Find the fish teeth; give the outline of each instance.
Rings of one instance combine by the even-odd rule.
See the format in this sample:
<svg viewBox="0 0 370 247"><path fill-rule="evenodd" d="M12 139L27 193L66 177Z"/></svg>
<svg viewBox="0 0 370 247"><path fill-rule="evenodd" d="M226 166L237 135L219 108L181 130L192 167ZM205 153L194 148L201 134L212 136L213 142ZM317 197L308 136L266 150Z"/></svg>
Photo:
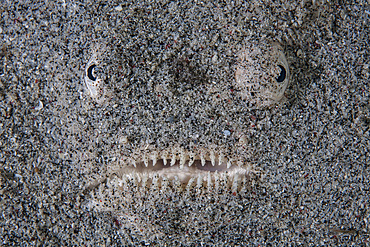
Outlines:
<svg viewBox="0 0 370 247"><path fill-rule="evenodd" d="M227 174L225 173L221 173L220 176L220 181L225 182L223 183L227 183Z"/></svg>
<svg viewBox="0 0 370 247"><path fill-rule="evenodd" d="M248 186L253 186L253 180L249 176L250 167L246 166L243 162L235 159L230 159L222 153L218 151L203 150L195 152L175 148L170 151L152 152L142 154L141 159L136 159L129 157L122 159L124 164L130 163L129 167L124 166L120 163L116 170L113 166L105 184L110 188L116 186L119 188L117 193L128 190L134 190L141 192L156 190L161 191L172 189L180 190L186 193L203 193L207 191L211 193L222 190L226 187L229 191L236 192L248 189ZM115 177L118 178L113 181L110 180ZM186 168L194 165L196 167ZM218 163L219 168L215 167ZM167 172L166 168L170 168ZM204 168L200 167L201 164Z"/></svg>
<svg viewBox="0 0 370 247"><path fill-rule="evenodd" d="M148 162L149 164L148 160L149 159L145 156L144 155L144 159L143 159L145 167L148 167Z"/></svg>
<svg viewBox="0 0 370 247"><path fill-rule="evenodd" d="M189 167L192 166L193 162L194 164L194 159L190 158L192 159L189 159L188 167L189 165Z"/></svg>
<svg viewBox="0 0 370 247"><path fill-rule="evenodd" d="M186 186L186 191L189 192L193 186L191 185L194 183L195 179L194 177L191 177L188 182Z"/></svg>
<svg viewBox="0 0 370 247"><path fill-rule="evenodd" d="M204 157L203 153L201 153L200 156L202 166L205 166L206 161Z"/></svg>
<svg viewBox="0 0 370 247"><path fill-rule="evenodd" d="M214 186L216 191L220 190L219 189L219 185L220 187L219 182L219 176L218 171L215 171L214 175L213 173L214 181Z"/></svg>
<svg viewBox="0 0 370 247"><path fill-rule="evenodd" d="M176 157L175 152L172 154L171 163L170 161L170 166L171 166L175 165L176 161Z"/></svg>
<svg viewBox="0 0 370 247"><path fill-rule="evenodd" d="M215 167L215 160L216 160L214 151L211 151L210 154L210 159L213 167L214 165Z"/></svg>
<svg viewBox="0 0 370 247"><path fill-rule="evenodd" d="M186 155L182 152L181 151L180 158L180 169L183 169L184 165L186 161Z"/></svg>
<svg viewBox="0 0 370 247"><path fill-rule="evenodd" d="M157 161L157 153L155 153L152 155L152 159L153 167L156 165Z"/></svg>
<svg viewBox="0 0 370 247"><path fill-rule="evenodd" d="M138 175L126 175L125 183L125 187L126 189L134 187L133 186L134 185L140 185L141 181L141 179L136 176ZM137 188L139 187L135 187ZM132 188L134 189L136 188L134 188Z"/></svg>
<svg viewBox="0 0 370 247"><path fill-rule="evenodd" d="M189 161L188 165L189 167L192 166L193 162L194 164L195 157L194 153L190 153L189 157Z"/></svg>
<svg viewBox="0 0 370 247"><path fill-rule="evenodd" d="M200 173L197 178L196 185L197 189L201 189L201 188L203 184L203 177Z"/></svg>
<svg viewBox="0 0 370 247"><path fill-rule="evenodd" d="M166 190L168 188L169 184L169 179L168 181L167 177L163 176L161 176L161 186L162 190Z"/></svg>
<svg viewBox="0 0 370 247"><path fill-rule="evenodd" d="M168 165L167 164L168 153L167 152L163 152L161 156L161 157L163 161L164 166Z"/></svg>
<svg viewBox="0 0 370 247"><path fill-rule="evenodd" d="M173 180L173 182L174 188L175 188L180 191L181 191L182 187L181 181L180 180L178 176L176 175Z"/></svg>
<svg viewBox="0 0 370 247"><path fill-rule="evenodd" d="M158 189L159 187L159 182L160 180L158 176L156 175L152 177L152 184L154 189Z"/></svg>
<svg viewBox="0 0 370 247"><path fill-rule="evenodd" d="M231 166L231 161L230 159L227 163L227 168L228 170Z"/></svg>
<svg viewBox="0 0 370 247"><path fill-rule="evenodd" d="M232 184L231 190L232 192L236 192L238 191L239 175L237 174L235 174L233 179Z"/></svg>
<svg viewBox="0 0 370 247"><path fill-rule="evenodd" d="M208 191L212 190L212 179L211 174L209 171L206 176L206 180Z"/></svg>
<svg viewBox="0 0 370 247"><path fill-rule="evenodd" d="M219 164L219 166L222 165L224 158L223 154L221 153L220 153L218 158L219 158L218 166Z"/></svg>
<svg viewBox="0 0 370 247"><path fill-rule="evenodd" d="M147 183L148 179L148 175L146 174L144 174L141 179L142 179L141 185L143 186L141 187L145 187Z"/></svg>

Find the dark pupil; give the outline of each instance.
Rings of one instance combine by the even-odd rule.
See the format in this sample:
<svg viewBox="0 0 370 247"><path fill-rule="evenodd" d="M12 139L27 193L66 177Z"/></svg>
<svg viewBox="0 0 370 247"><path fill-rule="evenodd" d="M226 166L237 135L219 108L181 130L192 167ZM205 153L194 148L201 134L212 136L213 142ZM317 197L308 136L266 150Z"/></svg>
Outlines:
<svg viewBox="0 0 370 247"><path fill-rule="evenodd" d="M277 82L279 82L279 83L284 81L286 77L286 72L285 68L281 65L277 65L280 67L281 71L279 77L277 78Z"/></svg>
<svg viewBox="0 0 370 247"><path fill-rule="evenodd" d="M94 68L97 66L94 64L90 66L87 71L88 78L94 81L96 80L96 76L95 78L93 71L94 73Z"/></svg>

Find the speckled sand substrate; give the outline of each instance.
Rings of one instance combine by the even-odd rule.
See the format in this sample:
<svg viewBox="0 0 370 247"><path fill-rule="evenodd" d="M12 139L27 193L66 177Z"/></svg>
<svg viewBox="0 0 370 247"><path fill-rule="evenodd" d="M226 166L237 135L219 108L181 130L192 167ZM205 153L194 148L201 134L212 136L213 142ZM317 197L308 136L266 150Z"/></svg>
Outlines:
<svg viewBox="0 0 370 247"><path fill-rule="evenodd" d="M229 4L205 4L199 1L174 3L166 2L141 4L139 0L132 3L101 4L95 1L87 4L70 1L14 3L9 1L1 4L0 34L1 40L0 61L0 153L1 175L0 244L5 246L14 245L161 245L262 245L369 245L370 183L369 131L370 117L369 94L369 35L370 3L365 1L329 5L316 1L302 1L286 4L273 1L253 5ZM105 61L106 68L101 72L106 80L117 81L120 71L142 82L137 84L138 89L150 83L149 72L156 67L150 62L173 56L190 56L196 62L183 80L229 80L230 73L224 63L234 58L235 44L244 42L245 38L259 38L265 35L272 37L281 43L285 49L292 76L283 104L269 110L250 113L250 153L254 155L250 162L264 171L263 181L244 193L185 197L167 193L162 200L139 194L132 195L136 202L123 207L124 218L109 212L98 212L85 208L89 196L83 193L86 183L86 171L98 175L112 159L108 152L117 145L118 117L124 109L94 104L86 93L83 77L84 68L94 48L101 43L115 47L125 42L128 48L122 54L122 61L132 61L120 68ZM84 169L86 164L94 165L90 171Z"/></svg>

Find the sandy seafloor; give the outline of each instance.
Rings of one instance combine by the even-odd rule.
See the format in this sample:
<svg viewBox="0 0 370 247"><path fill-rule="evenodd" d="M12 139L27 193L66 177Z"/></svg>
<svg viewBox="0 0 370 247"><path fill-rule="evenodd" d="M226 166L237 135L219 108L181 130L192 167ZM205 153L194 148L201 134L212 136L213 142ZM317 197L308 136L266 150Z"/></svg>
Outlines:
<svg viewBox="0 0 370 247"><path fill-rule="evenodd" d="M131 246L187 246L370 246L370 240L370 147L370 104L369 100L370 60L369 51L370 1L335 1L330 4L319 1L258 1L254 4L242 3L208 3L200 1L125 2L105 3L98 1L0 1L0 34L1 40L0 61L0 162L1 166L0 203L0 245L5 246ZM79 167L84 153L89 153L90 162L98 167L105 167L104 157L114 143L105 138L115 138L115 128L103 132L92 147L85 144L95 137L100 114L109 115L89 98L82 79L84 67L91 55L94 45L104 42L112 48L124 42L127 46L126 59L131 59L133 64L106 64L113 68L118 67L129 76L139 72L133 68L154 58L147 55L164 56L165 51L173 55L179 50L190 49L195 56L213 57L222 59L235 43L245 38L264 35L272 37L283 45L290 66L291 78L283 103L254 118L251 140L255 165L264 171L264 179L245 194L186 199L166 197L161 205L153 205L141 197L126 212L126 221L113 212L102 212L84 207L89 196L82 193L87 182ZM216 70L220 64L214 63L205 67L203 71ZM180 43L176 49L174 39Z"/></svg>

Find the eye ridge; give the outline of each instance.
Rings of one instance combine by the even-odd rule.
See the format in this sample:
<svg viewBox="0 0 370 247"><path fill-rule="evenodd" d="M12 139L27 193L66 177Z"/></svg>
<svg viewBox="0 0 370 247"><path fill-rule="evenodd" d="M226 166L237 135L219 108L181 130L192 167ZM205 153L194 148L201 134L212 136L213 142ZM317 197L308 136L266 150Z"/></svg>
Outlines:
<svg viewBox="0 0 370 247"><path fill-rule="evenodd" d="M93 64L87 69L87 75L90 80L96 81L96 76L94 75L95 73L94 74L94 69L96 66L97 65Z"/></svg>
<svg viewBox="0 0 370 247"><path fill-rule="evenodd" d="M284 66L280 65L277 65L280 67L281 71L279 77L276 79L279 83L284 81L286 77L286 68L285 70Z"/></svg>

